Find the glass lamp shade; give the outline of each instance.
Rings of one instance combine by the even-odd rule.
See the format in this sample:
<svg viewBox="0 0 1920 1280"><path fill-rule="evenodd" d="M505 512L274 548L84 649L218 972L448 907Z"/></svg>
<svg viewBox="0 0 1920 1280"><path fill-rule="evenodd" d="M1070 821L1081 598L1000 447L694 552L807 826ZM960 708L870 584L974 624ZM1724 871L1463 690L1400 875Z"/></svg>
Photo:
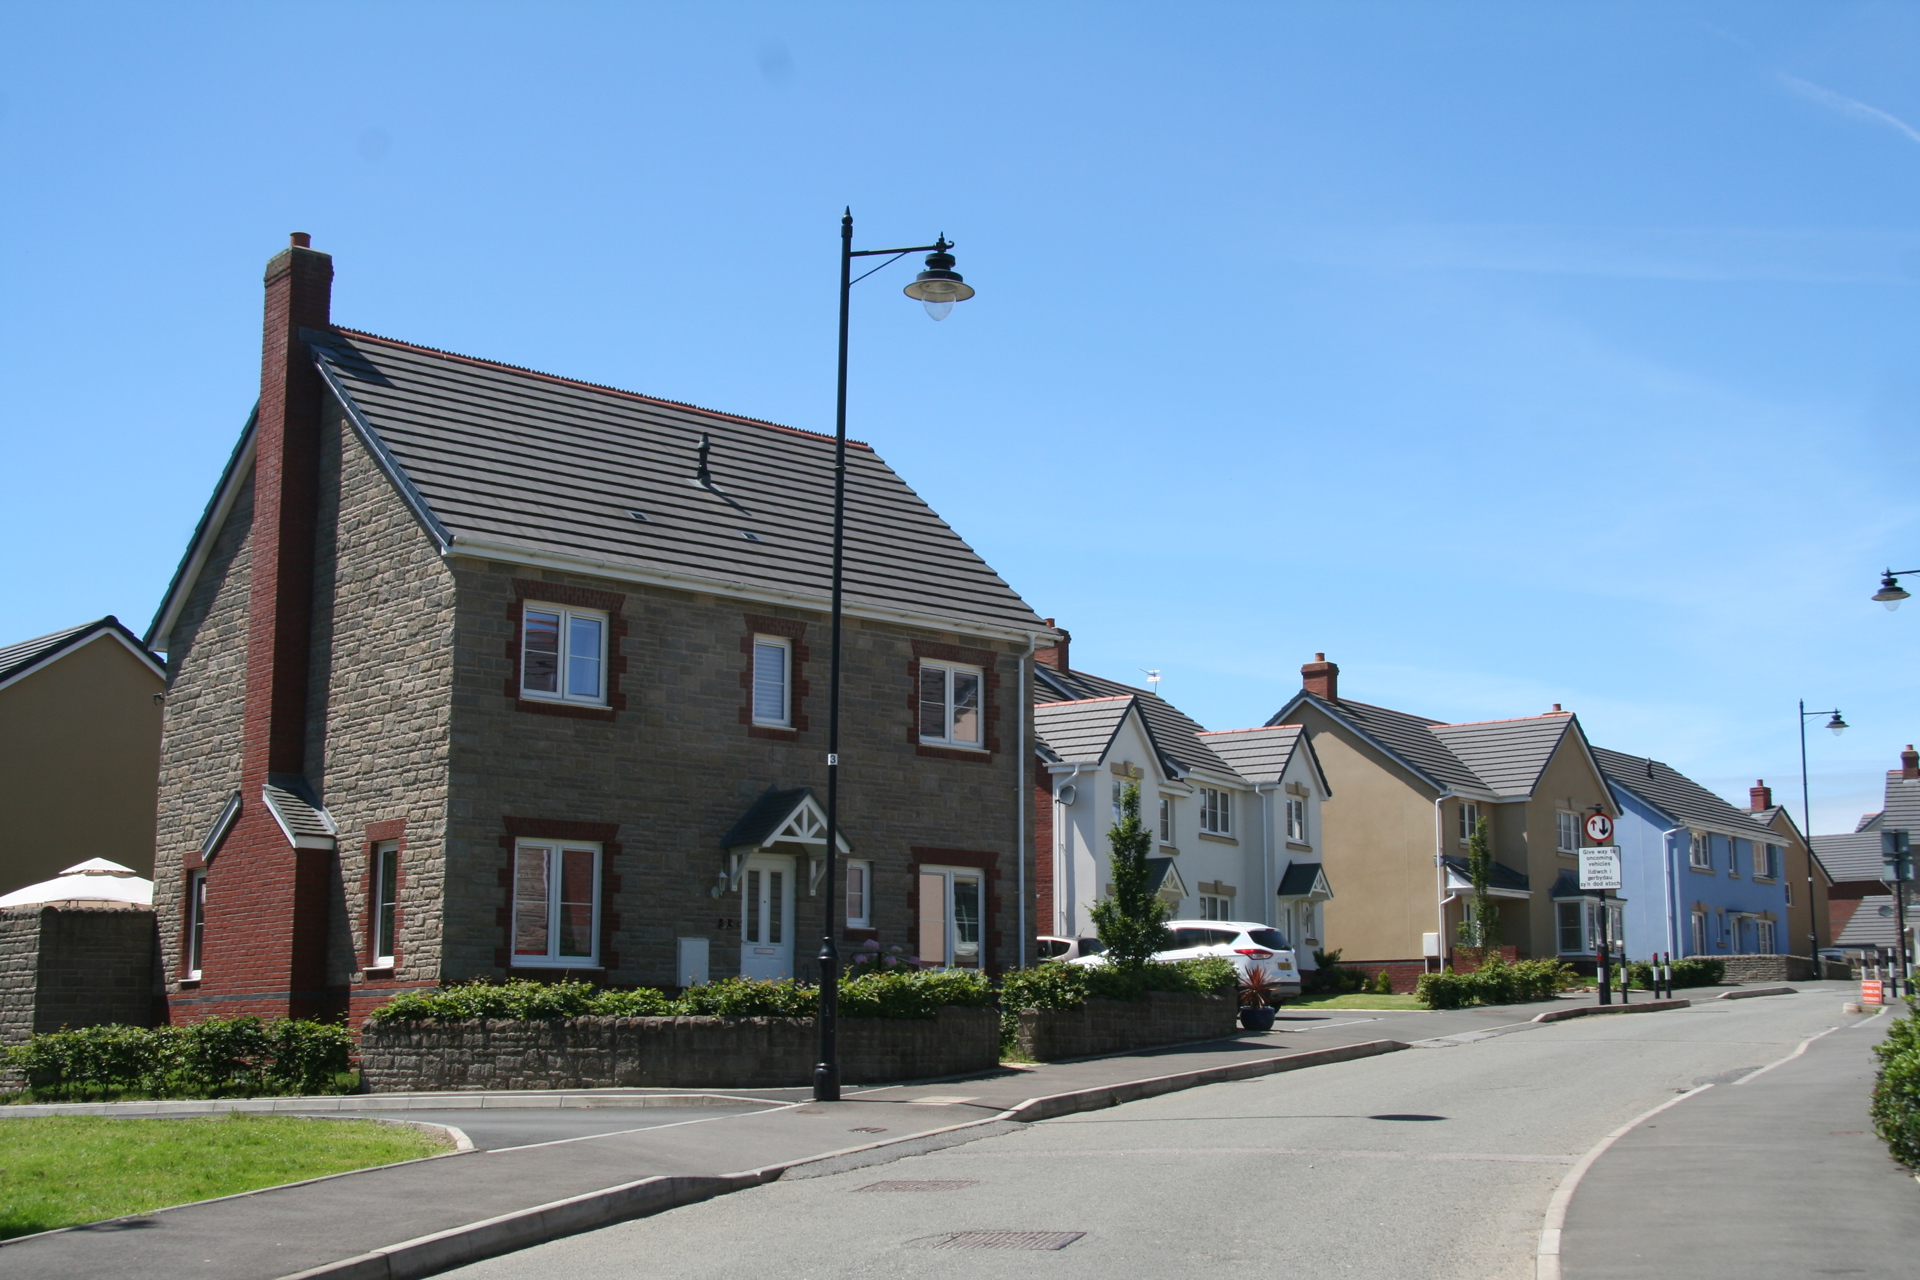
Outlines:
<svg viewBox="0 0 1920 1280"><path fill-rule="evenodd" d="M1841 736L1849 727L1836 711L1826 726L1835 736Z"/></svg>
<svg viewBox="0 0 1920 1280"><path fill-rule="evenodd" d="M1889 571L1883 575L1879 590L1870 599L1884 604L1889 611L1897 610L1901 602L1911 595L1900 588L1897 577Z"/></svg>
<svg viewBox="0 0 1920 1280"><path fill-rule="evenodd" d="M937 321L944 319L956 302L967 300L975 295L975 290L964 282L963 276L952 270L955 259L943 250L928 255L925 268L904 290L905 294L922 302L931 318Z"/></svg>

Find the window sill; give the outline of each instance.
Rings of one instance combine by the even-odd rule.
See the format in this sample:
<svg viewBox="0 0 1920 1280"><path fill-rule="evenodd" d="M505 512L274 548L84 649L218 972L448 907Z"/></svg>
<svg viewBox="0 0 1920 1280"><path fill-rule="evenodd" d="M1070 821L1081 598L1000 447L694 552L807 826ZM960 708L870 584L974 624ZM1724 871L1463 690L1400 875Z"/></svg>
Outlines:
<svg viewBox="0 0 1920 1280"><path fill-rule="evenodd" d="M1716 874L1712 868L1708 867L1703 867L1690 865L1689 870L1693 872L1710 876Z"/></svg>
<svg viewBox="0 0 1920 1280"><path fill-rule="evenodd" d="M1232 836L1207 832L1200 832L1198 838L1203 841L1207 841L1238 845L1239 841Z"/></svg>
<svg viewBox="0 0 1920 1280"><path fill-rule="evenodd" d="M362 977L378 979L391 979L394 975L396 966L391 960L384 963L375 963L362 969Z"/></svg>
<svg viewBox="0 0 1920 1280"><path fill-rule="evenodd" d="M515 699L515 709L519 711L567 718L606 721L614 721L616 714L614 708L603 704L573 703L561 701L550 701L520 697Z"/></svg>
<svg viewBox="0 0 1920 1280"><path fill-rule="evenodd" d="M970 763L992 763L994 758L991 752L978 748L956 747L917 743L916 754L921 757L951 760Z"/></svg>
<svg viewBox="0 0 1920 1280"><path fill-rule="evenodd" d="M1159 846L1159 851L1162 855L1171 856L1178 856L1180 852L1179 846L1169 843L1161 843Z"/></svg>
<svg viewBox="0 0 1920 1280"><path fill-rule="evenodd" d="M185 977L178 980L178 984L181 990L195 990L200 987L202 979L199 975L189 977Z"/></svg>
<svg viewBox="0 0 1920 1280"><path fill-rule="evenodd" d="M582 959L543 959L535 957L515 956L509 960L509 969L574 970L599 970L604 967L596 960Z"/></svg>
<svg viewBox="0 0 1920 1280"><path fill-rule="evenodd" d="M749 737L791 742L798 740L799 732L795 727L753 724L748 727Z"/></svg>
<svg viewBox="0 0 1920 1280"><path fill-rule="evenodd" d="M1290 851L1297 852L1305 852L1309 853L1313 852L1313 846L1308 844L1291 840L1285 841L1285 848Z"/></svg>

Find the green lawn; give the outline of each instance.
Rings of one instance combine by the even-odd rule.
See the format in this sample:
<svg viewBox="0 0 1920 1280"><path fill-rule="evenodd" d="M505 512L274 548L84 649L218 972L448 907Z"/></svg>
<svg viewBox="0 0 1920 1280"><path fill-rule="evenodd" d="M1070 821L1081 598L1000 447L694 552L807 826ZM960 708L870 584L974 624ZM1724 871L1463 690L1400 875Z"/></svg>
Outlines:
<svg viewBox="0 0 1920 1280"><path fill-rule="evenodd" d="M1300 1008L1365 1010L1423 1010L1427 1007L1411 994L1375 994L1353 993L1336 995L1313 995L1290 999L1285 1004L1282 1011Z"/></svg>
<svg viewBox="0 0 1920 1280"><path fill-rule="evenodd" d="M340 1121L229 1113L219 1117L163 1119L74 1116L0 1120L0 1239L149 1211L159 1208L435 1154L449 1148L446 1142L417 1129L362 1120Z"/></svg>

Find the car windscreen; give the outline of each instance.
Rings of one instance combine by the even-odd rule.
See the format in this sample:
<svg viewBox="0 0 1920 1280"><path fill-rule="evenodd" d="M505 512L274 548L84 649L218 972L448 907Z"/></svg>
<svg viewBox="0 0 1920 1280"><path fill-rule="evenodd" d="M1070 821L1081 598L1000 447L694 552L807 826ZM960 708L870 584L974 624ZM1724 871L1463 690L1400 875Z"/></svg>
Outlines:
<svg viewBox="0 0 1920 1280"><path fill-rule="evenodd" d="M1288 950L1288 944L1283 934L1279 930L1262 928L1247 931L1246 937L1257 946L1280 950Z"/></svg>
<svg viewBox="0 0 1920 1280"><path fill-rule="evenodd" d="M1106 949L1106 944L1097 938L1081 938L1079 942L1081 956L1089 956L1102 954Z"/></svg>

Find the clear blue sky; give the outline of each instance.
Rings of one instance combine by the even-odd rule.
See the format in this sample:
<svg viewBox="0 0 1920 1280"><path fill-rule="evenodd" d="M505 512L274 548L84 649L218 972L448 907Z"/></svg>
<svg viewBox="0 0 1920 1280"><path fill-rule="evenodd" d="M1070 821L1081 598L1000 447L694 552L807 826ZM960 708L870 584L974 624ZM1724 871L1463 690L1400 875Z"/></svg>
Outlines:
<svg viewBox="0 0 1920 1280"><path fill-rule="evenodd" d="M836 219L851 202L866 246L950 236L979 297L936 326L899 294L905 263L859 289L851 430L871 442L1038 608L1074 630L1076 665L1121 679L1162 668L1167 694L1212 728L1258 724L1297 687L1299 663L1326 650L1352 696L1454 720L1534 714L1562 701L1603 745L1662 758L1737 799L1755 776L1797 792L1794 700L1843 708L1855 731L1813 741L1817 828L1851 827L1902 744L1920 736L1920 602L1892 616L1866 600L1883 565L1919 565L1920 363L1920 8L1910 4L1528 4L28 5L0 8L0 458L0 642L112 612L143 629L256 393L261 265L298 228L336 257L335 318L374 332L817 429L831 429Z"/></svg>

